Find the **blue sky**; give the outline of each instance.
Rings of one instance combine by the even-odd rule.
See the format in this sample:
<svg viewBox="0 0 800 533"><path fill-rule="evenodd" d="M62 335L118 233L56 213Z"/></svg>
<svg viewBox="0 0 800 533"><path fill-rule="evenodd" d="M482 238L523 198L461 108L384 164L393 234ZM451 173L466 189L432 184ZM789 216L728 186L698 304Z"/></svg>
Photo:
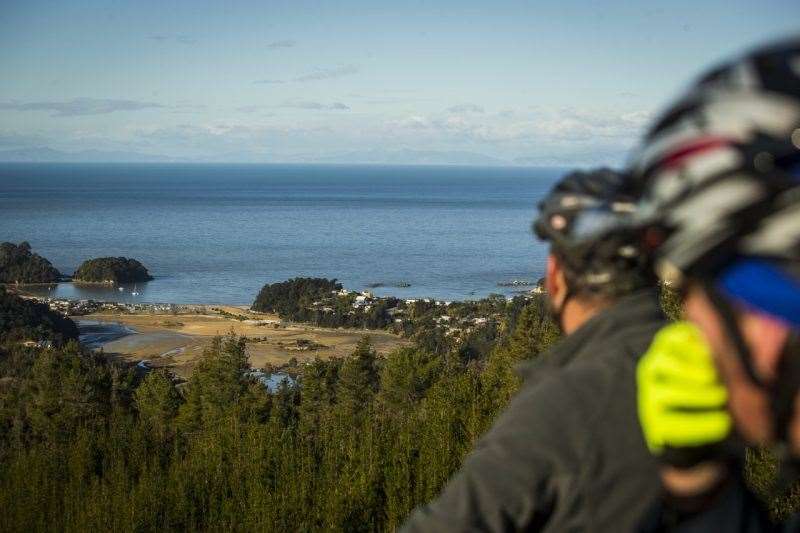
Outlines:
<svg viewBox="0 0 800 533"><path fill-rule="evenodd" d="M459 2L338 2L70 1L2 0L0 14L0 150L46 147L64 151L93 150L135 152L201 161L305 161L377 158L397 150L470 152L515 163L577 165L620 162L652 115L704 68L753 44L800 29L800 3L795 0L755 1L730 0L654 2L607 1Z"/></svg>

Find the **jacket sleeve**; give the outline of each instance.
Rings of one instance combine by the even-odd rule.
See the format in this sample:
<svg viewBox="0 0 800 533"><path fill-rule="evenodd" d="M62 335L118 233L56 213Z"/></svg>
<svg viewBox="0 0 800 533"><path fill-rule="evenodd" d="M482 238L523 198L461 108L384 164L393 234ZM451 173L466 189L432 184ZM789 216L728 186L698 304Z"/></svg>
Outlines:
<svg viewBox="0 0 800 533"><path fill-rule="evenodd" d="M559 497L577 483L576 465L580 464L579 456L582 448L583 433L574 425L580 423L580 410L569 404L570 399L564 383L553 378L537 382L533 387L523 388L491 429L478 443L461 468L450 481L436 500L415 510L400 530L404 532L477 531L504 531L524 529L540 529L547 521Z"/></svg>

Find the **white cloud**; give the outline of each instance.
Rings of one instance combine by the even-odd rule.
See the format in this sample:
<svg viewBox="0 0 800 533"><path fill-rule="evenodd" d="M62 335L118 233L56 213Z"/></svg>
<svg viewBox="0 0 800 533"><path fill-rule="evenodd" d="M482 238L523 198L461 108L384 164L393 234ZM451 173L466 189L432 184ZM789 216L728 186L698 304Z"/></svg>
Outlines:
<svg viewBox="0 0 800 533"><path fill-rule="evenodd" d="M64 117L106 114L121 111L132 111L153 108L165 107L155 102L115 99L76 98L68 101L44 101L23 103L13 102L0 103L0 109L19 111L51 111L53 117Z"/></svg>
<svg viewBox="0 0 800 533"><path fill-rule="evenodd" d="M185 34L152 34L148 36L152 40L162 43L173 42L181 44L195 44L197 41L197 39L189 35Z"/></svg>
<svg viewBox="0 0 800 533"><path fill-rule="evenodd" d="M280 107L310 110L350 110L350 107L340 102L324 103L315 101L295 100L291 100L283 103Z"/></svg>
<svg viewBox="0 0 800 533"><path fill-rule="evenodd" d="M265 48L271 49L275 49L290 48L295 47L297 43L293 40L277 40L279 41L274 41L267 44Z"/></svg>
<svg viewBox="0 0 800 533"><path fill-rule="evenodd" d="M340 67L316 69L307 74L296 77L291 81L302 82L324 80L340 78L358 73L360 69L354 65L345 65Z"/></svg>
<svg viewBox="0 0 800 533"><path fill-rule="evenodd" d="M484 113L484 108L476 104L466 103L449 107L446 111L450 113L457 113L461 114L470 113L477 113L481 114Z"/></svg>

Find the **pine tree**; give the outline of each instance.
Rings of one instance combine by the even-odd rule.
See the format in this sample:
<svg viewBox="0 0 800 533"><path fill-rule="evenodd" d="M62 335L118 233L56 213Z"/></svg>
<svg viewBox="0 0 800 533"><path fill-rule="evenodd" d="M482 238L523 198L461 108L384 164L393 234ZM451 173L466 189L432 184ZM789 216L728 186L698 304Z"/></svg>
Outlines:
<svg viewBox="0 0 800 533"><path fill-rule="evenodd" d="M485 370L482 376L483 385L482 400L484 411L484 423L487 427L495 417L507 404L520 385L520 380L515 371L516 366L522 361L538 356L551 346L559 337L560 333L557 327L552 321L546 308L539 302L534 302L525 307L518 315L514 329L507 342L496 345L490 356Z"/></svg>
<svg viewBox="0 0 800 533"><path fill-rule="evenodd" d="M364 336L359 341L351 357L345 361L341 369L337 393L337 401L342 411L355 419L360 419L364 410L371 402L377 390L378 382L377 355L372 347L369 336Z"/></svg>
<svg viewBox="0 0 800 533"><path fill-rule="evenodd" d="M166 371L156 370L149 373L136 390L134 394L136 408L139 414L139 419L146 432L150 435L155 443L164 444L173 436L173 421L177 414L181 401L180 395L175 387L171 378Z"/></svg>
<svg viewBox="0 0 800 533"><path fill-rule="evenodd" d="M380 372L380 399L388 413L397 413L401 416L423 398L426 392L439 376L442 370L442 359L419 348L408 347L396 350L387 357Z"/></svg>

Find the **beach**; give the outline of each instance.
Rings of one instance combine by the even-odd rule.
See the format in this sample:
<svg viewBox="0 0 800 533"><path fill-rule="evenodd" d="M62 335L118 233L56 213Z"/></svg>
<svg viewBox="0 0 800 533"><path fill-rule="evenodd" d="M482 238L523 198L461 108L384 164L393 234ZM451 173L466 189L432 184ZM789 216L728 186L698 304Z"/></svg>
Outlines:
<svg viewBox="0 0 800 533"><path fill-rule="evenodd" d="M210 345L214 337L230 333L246 336L250 365L254 368L283 365L293 358L300 362L321 358L346 357L351 353L362 336L368 334L378 354L384 354L398 347L410 344L408 340L383 331L346 329L332 329L283 322L275 315L251 312L245 306L208 306L209 310L204 314L191 313L177 314L146 313L142 314L96 313L74 317L81 330L82 341L95 349L102 349L109 357L131 362L147 361L147 365L154 368L165 367L181 377L187 377L206 347Z"/></svg>

